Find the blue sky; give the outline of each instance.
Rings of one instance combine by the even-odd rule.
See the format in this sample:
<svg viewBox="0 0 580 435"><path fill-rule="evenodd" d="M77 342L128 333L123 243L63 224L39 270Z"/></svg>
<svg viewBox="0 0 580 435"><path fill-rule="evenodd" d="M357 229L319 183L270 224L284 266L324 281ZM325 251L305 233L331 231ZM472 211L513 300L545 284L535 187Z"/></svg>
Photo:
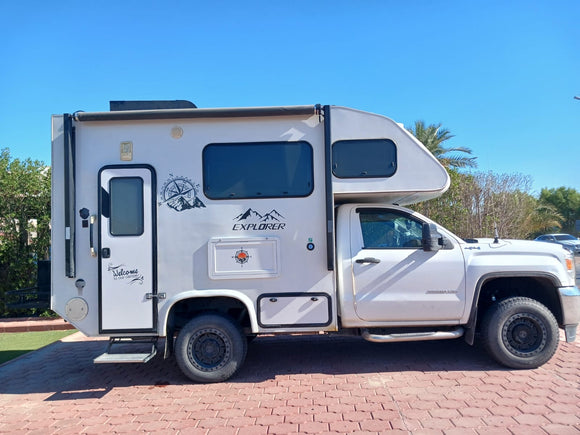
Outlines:
<svg viewBox="0 0 580 435"><path fill-rule="evenodd" d="M499 173L520 173L533 178L532 194L543 188L571 187L580 190L580 101L572 98L580 93L580 1L401 1L380 0L205 1L58 1L4 1L0 6L0 148L10 148L13 157L38 159L50 163L50 115L78 111L107 111L109 100L154 99L187 99L202 107L277 106L315 103L341 105L382 114L408 126L421 119L428 123L441 123L456 136L447 145L470 147L478 158L479 170Z"/></svg>

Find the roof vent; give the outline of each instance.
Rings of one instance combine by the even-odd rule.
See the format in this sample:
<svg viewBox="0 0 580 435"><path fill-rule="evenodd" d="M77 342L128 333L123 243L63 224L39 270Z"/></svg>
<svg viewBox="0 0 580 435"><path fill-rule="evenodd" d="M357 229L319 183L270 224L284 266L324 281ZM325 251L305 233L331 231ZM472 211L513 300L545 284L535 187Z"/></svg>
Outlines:
<svg viewBox="0 0 580 435"><path fill-rule="evenodd" d="M110 101L110 111L119 111L142 110L179 109L184 109L197 108L197 106L191 102L186 100L138 100L136 101Z"/></svg>

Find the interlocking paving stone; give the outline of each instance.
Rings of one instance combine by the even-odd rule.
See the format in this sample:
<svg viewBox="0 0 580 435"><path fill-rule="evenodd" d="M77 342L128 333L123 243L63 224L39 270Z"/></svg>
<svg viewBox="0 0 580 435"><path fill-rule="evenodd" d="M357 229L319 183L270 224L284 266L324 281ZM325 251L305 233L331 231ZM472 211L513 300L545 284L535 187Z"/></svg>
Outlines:
<svg viewBox="0 0 580 435"><path fill-rule="evenodd" d="M107 341L75 335L0 367L0 433L36 434L108 433L243 434L339 433L440 434L580 434L580 343L561 343L558 352L550 362L536 370L515 371L498 366L478 346L470 347L460 340L435 342L378 344L351 337L294 336L258 338L250 345L245 365L235 377L224 383L203 385L192 383L180 372L174 360L163 361L160 354L147 364L93 365L93 358L103 352Z"/></svg>

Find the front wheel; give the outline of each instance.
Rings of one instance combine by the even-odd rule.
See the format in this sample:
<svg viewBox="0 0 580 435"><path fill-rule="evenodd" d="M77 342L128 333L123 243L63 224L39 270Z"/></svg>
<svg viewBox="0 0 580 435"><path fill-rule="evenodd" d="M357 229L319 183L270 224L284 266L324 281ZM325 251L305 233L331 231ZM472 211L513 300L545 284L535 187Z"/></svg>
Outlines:
<svg viewBox="0 0 580 435"><path fill-rule="evenodd" d="M237 325L231 318L217 314L206 314L194 318L188 322L178 335L175 347L175 353L177 362L184 374L194 381L203 383L220 382L230 378L242 365L246 355L247 347L246 339Z"/></svg>
<svg viewBox="0 0 580 435"><path fill-rule="evenodd" d="M500 363L510 368L521 369L536 368L547 362L557 350L559 337L558 324L552 313L542 304L535 300L523 297L512 297L501 301L490 308L484 317L482 324L483 339L484 345L493 358Z"/></svg>

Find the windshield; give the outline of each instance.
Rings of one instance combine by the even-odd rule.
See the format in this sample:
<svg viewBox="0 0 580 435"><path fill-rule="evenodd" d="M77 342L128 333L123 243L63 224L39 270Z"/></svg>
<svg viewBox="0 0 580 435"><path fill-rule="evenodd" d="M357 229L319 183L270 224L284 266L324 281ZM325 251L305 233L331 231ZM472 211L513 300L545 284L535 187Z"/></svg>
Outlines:
<svg viewBox="0 0 580 435"><path fill-rule="evenodd" d="M571 235L564 234L562 235L555 235L555 239L558 240L562 241L569 240L578 240L577 238Z"/></svg>

